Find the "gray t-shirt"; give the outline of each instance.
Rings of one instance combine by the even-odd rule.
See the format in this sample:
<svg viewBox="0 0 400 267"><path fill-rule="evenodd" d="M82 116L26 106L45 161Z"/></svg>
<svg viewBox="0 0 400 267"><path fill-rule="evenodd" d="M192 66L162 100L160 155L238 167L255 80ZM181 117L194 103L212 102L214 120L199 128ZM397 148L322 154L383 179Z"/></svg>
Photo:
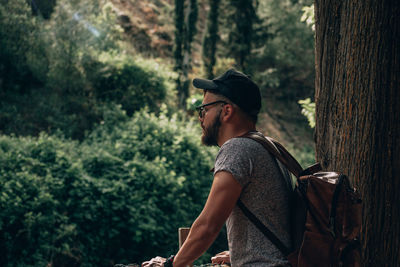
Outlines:
<svg viewBox="0 0 400 267"><path fill-rule="evenodd" d="M233 176L242 186L242 192L240 198L247 208L261 220L288 248L290 244L289 223L289 191L288 180L286 180L291 178L283 175L272 155L261 145L255 141L247 138L233 138L223 144L216 158L214 169L214 175L220 171L225 171L230 172ZM236 205L226 222L228 239L231 261L233 267L240 266L289 266L285 257L264 235L243 213Z"/></svg>

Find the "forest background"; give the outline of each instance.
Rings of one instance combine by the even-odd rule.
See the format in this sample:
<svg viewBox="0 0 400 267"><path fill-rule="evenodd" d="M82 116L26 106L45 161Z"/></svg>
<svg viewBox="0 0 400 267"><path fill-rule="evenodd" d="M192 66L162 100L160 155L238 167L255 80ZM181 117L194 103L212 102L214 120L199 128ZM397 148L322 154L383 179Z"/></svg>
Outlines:
<svg viewBox="0 0 400 267"><path fill-rule="evenodd" d="M49 262L56 266L111 266L116 263L140 262L156 255L168 256L178 251L177 228L191 224L201 210L212 181L211 168L217 150L200 145L201 132L194 109L201 101L201 94L189 85L193 77L214 77L232 66L250 75L261 86L263 106L258 125L260 131L281 141L305 166L314 163L313 123L314 67L314 41L312 0L265 0L261 1L231 0L147 0L83 0L77 1L57 0L0 0L0 252L0 266L46 266ZM215 243L196 264L209 262L210 256L227 248L224 229Z"/></svg>

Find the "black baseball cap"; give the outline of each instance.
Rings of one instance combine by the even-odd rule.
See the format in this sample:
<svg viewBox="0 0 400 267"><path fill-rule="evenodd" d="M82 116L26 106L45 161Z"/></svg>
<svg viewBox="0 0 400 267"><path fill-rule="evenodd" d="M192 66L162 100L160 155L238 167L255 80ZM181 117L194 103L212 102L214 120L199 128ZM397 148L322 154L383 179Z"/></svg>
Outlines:
<svg viewBox="0 0 400 267"><path fill-rule="evenodd" d="M205 90L209 90L215 93L220 94L226 97L242 109L243 111L252 116L257 116L260 110L261 106L261 96L259 87L246 75L234 69L229 69L222 75L217 77L212 80L197 78L193 79L193 85L197 88Z"/></svg>

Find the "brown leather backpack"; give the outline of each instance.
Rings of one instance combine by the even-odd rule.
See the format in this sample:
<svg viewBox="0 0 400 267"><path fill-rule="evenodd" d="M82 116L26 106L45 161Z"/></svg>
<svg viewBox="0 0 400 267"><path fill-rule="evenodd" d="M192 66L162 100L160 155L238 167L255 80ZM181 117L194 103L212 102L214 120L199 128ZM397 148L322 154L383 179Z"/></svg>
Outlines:
<svg viewBox="0 0 400 267"><path fill-rule="evenodd" d="M251 132L241 137L253 139L262 145L292 173L296 176L296 184L292 196L292 233L293 245L291 249L287 247L239 200L237 204L248 218L252 221L259 230L286 255L292 266L297 267L320 266L360 266L360 243L358 239L361 227L361 200L355 189L351 187L348 177L338 172L320 172L322 167L318 163L304 170L283 146L274 140L257 132Z"/></svg>

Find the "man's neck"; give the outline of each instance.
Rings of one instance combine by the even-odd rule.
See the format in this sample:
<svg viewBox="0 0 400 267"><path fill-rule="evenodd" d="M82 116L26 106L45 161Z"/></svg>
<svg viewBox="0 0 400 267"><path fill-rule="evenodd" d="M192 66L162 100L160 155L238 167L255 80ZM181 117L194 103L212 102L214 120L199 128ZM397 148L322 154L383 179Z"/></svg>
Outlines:
<svg viewBox="0 0 400 267"><path fill-rule="evenodd" d="M220 132L220 136L218 140L218 144L220 148L226 141L236 137L241 136L249 132L256 131L255 125L251 126L253 127L240 128L236 129L229 129L229 128Z"/></svg>

